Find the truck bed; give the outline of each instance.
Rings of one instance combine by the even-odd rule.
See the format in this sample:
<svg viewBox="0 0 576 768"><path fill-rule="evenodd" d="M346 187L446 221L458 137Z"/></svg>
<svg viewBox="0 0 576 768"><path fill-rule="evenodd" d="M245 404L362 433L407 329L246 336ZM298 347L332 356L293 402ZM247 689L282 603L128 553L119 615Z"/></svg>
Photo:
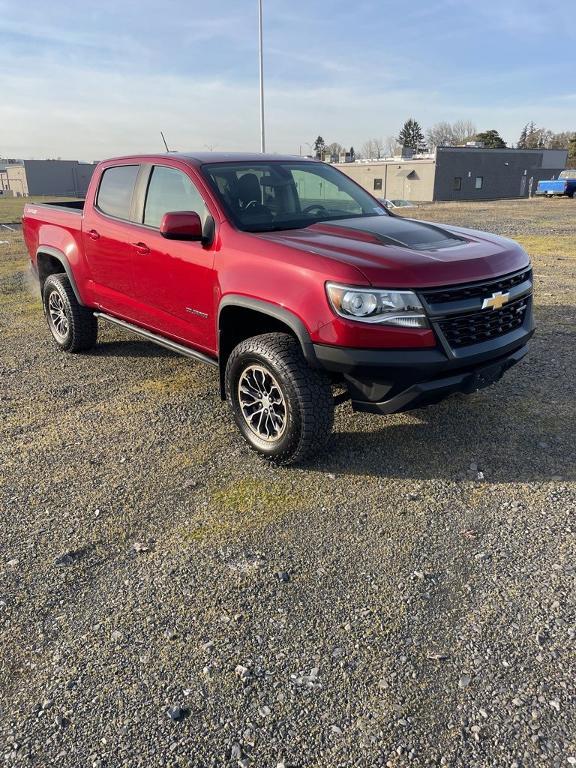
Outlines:
<svg viewBox="0 0 576 768"><path fill-rule="evenodd" d="M32 204L36 207L49 207L53 209L58 208L70 212L82 214L85 204L85 200L75 200L77 201L57 202L51 202Z"/></svg>
<svg viewBox="0 0 576 768"><path fill-rule="evenodd" d="M561 175L558 179L550 180L543 180L538 182L536 191L536 195L551 196L572 196L576 190L576 179L568 178L563 178Z"/></svg>
<svg viewBox="0 0 576 768"><path fill-rule="evenodd" d="M41 203L29 202L25 204L22 220L23 234L31 259L33 269L37 270L37 254L41 245L45 253L53 253L63 254L67 257L71 271L77 271L81 275L82 265L82 231L84 207L84 200L65 201Z"/></svg>

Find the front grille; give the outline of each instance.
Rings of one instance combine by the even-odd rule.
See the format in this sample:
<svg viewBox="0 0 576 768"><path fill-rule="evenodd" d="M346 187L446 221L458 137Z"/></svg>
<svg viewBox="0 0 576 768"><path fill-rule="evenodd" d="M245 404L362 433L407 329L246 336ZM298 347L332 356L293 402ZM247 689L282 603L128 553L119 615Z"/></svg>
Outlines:
<svg viewBox="0 0 576 768"><path fill-rule="evenodd" d="M478 283L456 286L449 288L422 291L422 295L428 303L435 305L468 299L478 297L489 297L492 293L501 292L505 293L510 291L514 287L532 278L532 270L529 268L521 272L494 280Z"/></svg>
<svg viewBox="0 0 576 768"><path fill-rule="evenodd" d="M440 321L439 325L441 330L451 347L458 348L483 342L506 334L522 326L524 320L524 316L529 305L530 298L526 296L497 310L485 310L481 312L457 316Z"/></svg>

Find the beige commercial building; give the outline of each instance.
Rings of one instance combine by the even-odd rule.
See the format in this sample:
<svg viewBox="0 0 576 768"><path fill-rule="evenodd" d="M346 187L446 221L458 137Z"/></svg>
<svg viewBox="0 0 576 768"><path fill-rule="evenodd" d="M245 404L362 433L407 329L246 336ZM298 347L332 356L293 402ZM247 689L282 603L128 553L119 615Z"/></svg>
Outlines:
<svg viewBox="0 0 576 768"><path fill-rule="evenodd" d="M434 189L436 166L435 158L404 160L400 158L389 160L337 164L337 167L378 198L411 200L418 201L432 201L434 197Z"/></svg>

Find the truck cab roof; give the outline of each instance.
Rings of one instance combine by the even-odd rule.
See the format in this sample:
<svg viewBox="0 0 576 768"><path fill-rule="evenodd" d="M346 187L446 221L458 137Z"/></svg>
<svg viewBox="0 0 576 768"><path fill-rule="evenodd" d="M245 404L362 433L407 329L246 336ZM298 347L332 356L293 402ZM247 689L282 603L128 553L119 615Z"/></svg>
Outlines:
<svg viewBox="0 0 576 768"><path fill-rule="evenodd" d="M267 153L225 152L204 151L196 152L174 152L125 156L117 157L107 160L106 163L117 161L127 161L131 160L156 162L170 158L182 160L194 166L199 166L210 163L258 162L284 162L288 161L319 162L310 158L296 155L290 155Z"/></svg>

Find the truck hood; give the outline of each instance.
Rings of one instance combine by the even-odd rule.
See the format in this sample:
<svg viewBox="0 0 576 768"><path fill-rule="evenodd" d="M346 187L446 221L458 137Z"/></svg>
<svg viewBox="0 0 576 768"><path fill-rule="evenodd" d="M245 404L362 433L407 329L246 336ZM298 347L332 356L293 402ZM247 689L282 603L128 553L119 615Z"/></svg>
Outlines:
<svg viewBox="0 0 576 768"><path fill-rule="evenodd" d="M302 229L258 234L264 239L351 265L361 272L369 283L385 287L429 287L488 279L529 266L529 258L519 245L508 239L478 231L433 224L395 216L386 215L321 222Z"/></svg>

